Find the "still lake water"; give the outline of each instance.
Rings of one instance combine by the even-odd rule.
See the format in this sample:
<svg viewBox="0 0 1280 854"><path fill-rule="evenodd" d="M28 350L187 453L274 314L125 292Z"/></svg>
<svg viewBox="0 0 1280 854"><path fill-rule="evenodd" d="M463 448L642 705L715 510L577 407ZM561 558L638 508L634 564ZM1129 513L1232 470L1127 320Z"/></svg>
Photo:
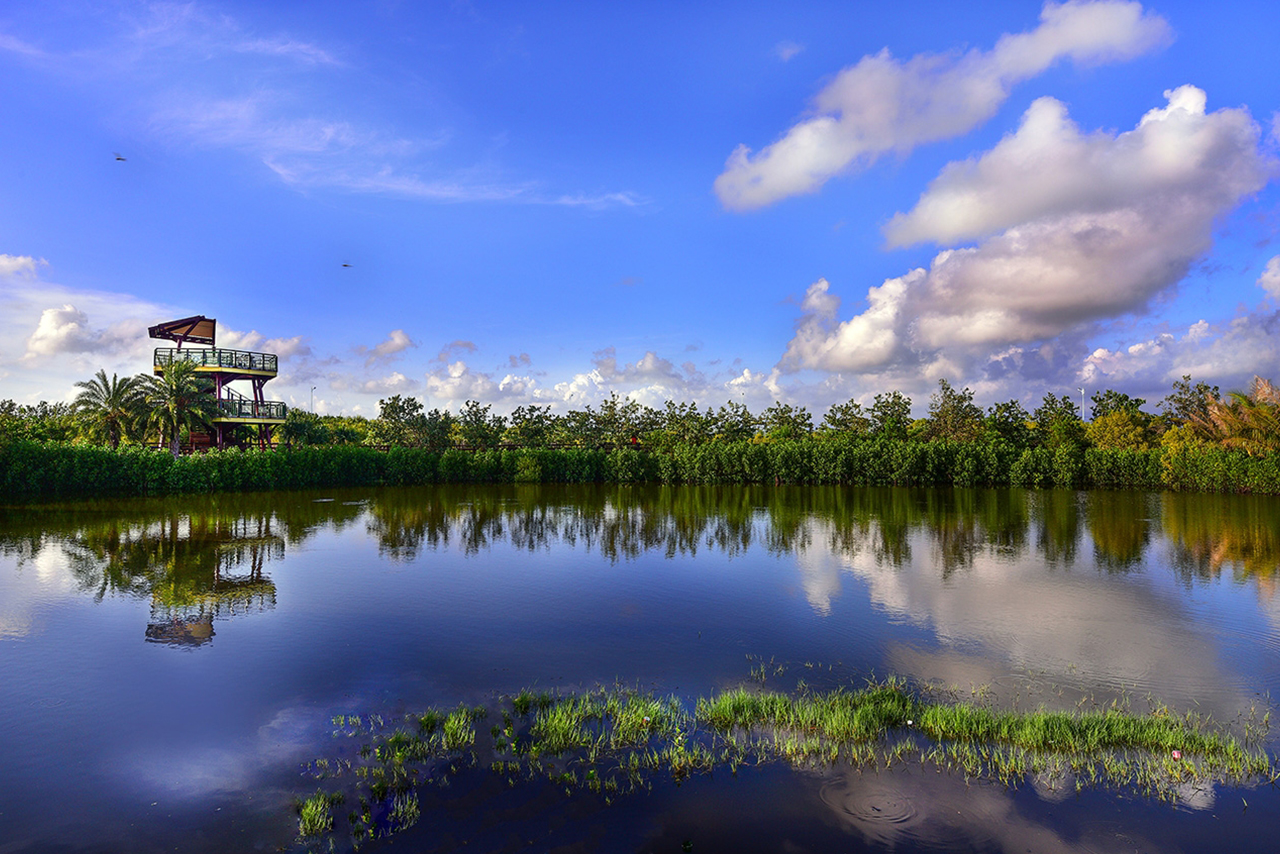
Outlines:
<svg viewBox="0 0 1280 854"><path fill-rule="evenodd" d="M1280 498L1022 490L688 487L565 487L544 485L341 490L0 507L0 852L221 852L297 850L294 800L316 790L302 766L338 750L330 720L337 714L398 716L425 708L488 703L524 688L570 691L617 683L687 699L749 682L763 663L769 689L832 688L892 672L921 685L985 690L997 706L1069 708L1125 696L1140 710L1149 699L1229 721L1280 694ZM1189 789L1172 805L1120 790L1062 791L1032 780L1015 789L920 768L793 770L779 763L668 783L614 801L545 784L500 785L482 764L446 789L422 791L422 820L410 831L360 850L763 851L1000 851L1081 852L1279 850L1280 794L1274 787Z"/></svg>

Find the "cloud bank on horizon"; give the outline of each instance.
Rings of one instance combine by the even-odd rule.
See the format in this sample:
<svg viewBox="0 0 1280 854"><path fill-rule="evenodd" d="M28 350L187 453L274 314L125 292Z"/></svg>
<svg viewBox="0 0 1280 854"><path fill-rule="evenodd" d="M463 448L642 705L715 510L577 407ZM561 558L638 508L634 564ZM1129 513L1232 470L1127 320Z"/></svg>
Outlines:
<svg viewBox="0 0 1280 854"><path fill-rule="evenodd" d="M1157 400L1182 373L1234 388L1275 369L1280 349L1280 256L1270 246L1280 214L1275 191L1280 103L1261 86L1242 104L1240 82L1267 76L1255 64L1225 56L1218 71L1178 49L1202 39L1205 9L1107 0L1045 2L1037 23L1024 7L994 10L981 47L956 47L946 21L911 20L923 50L899 59L869 25L854 49L824 31L824 13L809 30L760 14L756 41L707 42L717 23L692 11L673 21L616 20L552 6L536 21L515 10L350 13L336 4L317 16L264 19L254 6L130 4L97 15L99 42L87 44L34 12L0 23L0 68L59 107L32 112L24 150L0 139L0 155L57 171L84 156L45 115L60 111L81 135L132 138L134 149L109 180L71 169L61 180L88 180L83 214L70 197L16 179L0 190L0 399L64 399L99 367L131 374L150 365L147 325L196 312L220 317L219 345L277 352L283 361L271 392L322 411L375 415L377 398L401 393L453 408L472 398L506 411L528 403L578 409L618 392L654 406L668 399L767 406L777 399L815 409L899 387L922 402L941 377L974 388L983 403L1014 397L1033 405L1047 389L1113 387ZM787 86L770 103L810 107L760 150L738 144L717 177L708 169L737 138L768 138L765 85ZM694 46L737 72L643 61ZM119 220L120 249L98 238L97 209ZM205 285L174 289L163 280L170 269ZM806 284L793 319L778 301ZM725 134L724 114L760 122ZM334 254L316 267L297 246ZM219 244L236 219L257 220ZM884 12L884 23L912 17L906 9Z"/></svg>

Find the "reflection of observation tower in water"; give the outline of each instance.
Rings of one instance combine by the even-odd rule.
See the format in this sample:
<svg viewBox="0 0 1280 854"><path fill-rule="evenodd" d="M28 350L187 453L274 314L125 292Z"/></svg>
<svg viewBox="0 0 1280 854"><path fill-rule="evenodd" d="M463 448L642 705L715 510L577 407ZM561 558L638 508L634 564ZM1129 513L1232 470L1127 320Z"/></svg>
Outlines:
<svg viewBox="0 0 1280 854"><path fill-rule="evenodd" d="M185 646L197 646L211 641L214 635L213 621L250 613L259 613L275 609L275 584L264 572L265 562L284 557L285 540L271 530L272 516L254 518L242 517L229 522L218 521L211 529L192 530L183 541L183 558L170 561L165 573L151 585L152 603L150 621L146 630L146 641Z"/></svg>

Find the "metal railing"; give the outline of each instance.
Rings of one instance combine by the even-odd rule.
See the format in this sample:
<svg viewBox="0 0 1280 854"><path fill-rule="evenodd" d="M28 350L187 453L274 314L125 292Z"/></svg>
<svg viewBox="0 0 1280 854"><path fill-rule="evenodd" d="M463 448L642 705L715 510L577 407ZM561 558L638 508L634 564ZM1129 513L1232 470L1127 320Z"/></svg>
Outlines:
<svg viewBox="0 0 1280 854"><path fill-rule="evenodd" d="M166 366L180 360L193 363L198 367L211 367L269 372L278 373L278 357L274 354L216 348L155 348L153 365Z"/></svg>
<svg viewBox="0 0 1280 854"><path fill-rule="evenodd" d="M258 402L244 397L234 399L225 399L218 401L219 417L226 418L272 420L286 420L287 408L285 402L275 401Z"/></svg>

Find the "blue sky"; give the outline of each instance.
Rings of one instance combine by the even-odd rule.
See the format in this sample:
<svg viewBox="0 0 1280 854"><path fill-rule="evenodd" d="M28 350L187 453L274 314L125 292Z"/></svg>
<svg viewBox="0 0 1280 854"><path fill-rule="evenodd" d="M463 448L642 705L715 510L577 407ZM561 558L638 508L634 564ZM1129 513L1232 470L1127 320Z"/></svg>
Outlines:
<svg viewBox="0 0 1280 854"><path fill-rule="evenodd" d="M953 4L733 4L83 3L0 6L0 369L0 398L66 400L97 369L130 374L149 369L148 325L197 313L218 318L221 345L280 353L281 371L267 395L321 412L376 415L379 397L410 393L436 408L478 399L500 413L529 402L577 409L617 392L657 406L662 400L742 401L758 411L778 399L813 409L898 388L924 407L939 378L974 389L981 403L1017 398L1032 408L1045 393L1113 387L1157 401L1182 373L1233 389L1257 374L1276 378L1280 335L1280 194L1277 190L1280 10L1267 3L1111 2Z"/></svg>

